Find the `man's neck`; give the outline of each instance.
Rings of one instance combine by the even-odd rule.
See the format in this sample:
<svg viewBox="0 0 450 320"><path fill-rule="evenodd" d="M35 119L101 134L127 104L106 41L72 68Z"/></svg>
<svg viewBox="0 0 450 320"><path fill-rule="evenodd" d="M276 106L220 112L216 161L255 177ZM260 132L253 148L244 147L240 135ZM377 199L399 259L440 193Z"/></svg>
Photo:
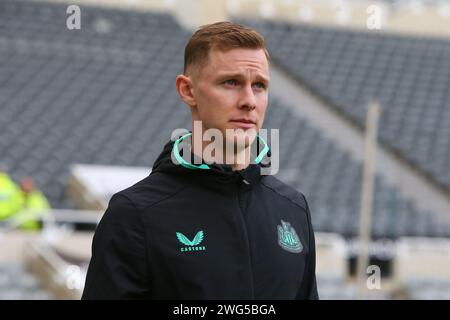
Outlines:
<svg viewBox="0 0 450 320"><path fill-rule="evenodd" d="M225 164L229 164L232 166L232 170L235 171L242 170L248 167L250 163L250 146L239 150L234 146L232 151L228 151L226 147L226 142L223 142L223 148L214 148L214 145L210 145L215 143L215 141L205 141L200 137L196 137L193 130L192 135L191 145L193 154L203 160L209 163L213 162L218 163ZM203 151L209 146L209 150L214 150L214 154ZM195 139L199 139L200 143L195 143Z"/></svg>

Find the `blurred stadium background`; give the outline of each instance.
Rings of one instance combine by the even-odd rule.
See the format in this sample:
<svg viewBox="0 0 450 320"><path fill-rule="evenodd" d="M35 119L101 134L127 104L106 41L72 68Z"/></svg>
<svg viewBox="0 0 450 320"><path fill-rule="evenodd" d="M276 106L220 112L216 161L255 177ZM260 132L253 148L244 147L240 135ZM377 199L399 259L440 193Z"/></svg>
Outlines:
<svg viewBox="0 0 450 320"><path fill-rule="evenodd" d="M265 36L272 56L270 101L264 128L280 128L280 170L276 176L304 193L309 200L316 234L318 289L322 299L358 299L356 271L364 153L365 120L369 101L375 99L381 107L375 176L369 264L379 266L381 273L381 289L367 290L365 297L371 299L450 299L450 1L386 1L208 0L50 1L0 0L0 162L15 182L30 175L49 200L52 210L45 217L41 231L25 231L3 223L0 235L0 299L79 299L83 288L93 232L112 194L149 175L151 165L174 128L190 128L190 114L175 92L175 76L182 72L183 51L192 31L200 25L220 20L231 20L252 26ZM81 29L69 30L66 24L69 4L80 7Z"/></svg>

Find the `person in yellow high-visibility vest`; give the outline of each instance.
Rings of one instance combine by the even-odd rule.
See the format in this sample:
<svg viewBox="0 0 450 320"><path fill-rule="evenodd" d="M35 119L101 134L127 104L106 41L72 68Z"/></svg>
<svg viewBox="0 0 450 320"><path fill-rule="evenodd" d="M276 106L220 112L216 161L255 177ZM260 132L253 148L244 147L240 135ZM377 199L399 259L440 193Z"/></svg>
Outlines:
<svg viewBox="0 0 450 320"><path fill-rule="evenodd" d="M23 197L22 193L20 189L17 185L9 176L6 172L0 169L0 220L4 220L8 219L13 216L22 209L23 205Z"/></svg>
<svg viewBox="0 0 450 320"><path fill-rule="evenodd" d="M44 194L34 186L33 181L30 177L24 177L21 182L21 188L23 200L22 210L16 214L14 218L19 225L21 229L30 230L36 230L40 229L40 221L43 215L47 213L50 208L50 204Z"/></svg>

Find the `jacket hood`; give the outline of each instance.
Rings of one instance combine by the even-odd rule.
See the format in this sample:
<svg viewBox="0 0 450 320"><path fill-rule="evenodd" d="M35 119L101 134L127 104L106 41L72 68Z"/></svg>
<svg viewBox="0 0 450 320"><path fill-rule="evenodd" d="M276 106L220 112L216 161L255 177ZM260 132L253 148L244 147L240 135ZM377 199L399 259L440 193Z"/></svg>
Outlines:
<svg viewBox="0 0 450 320"><path fill-rule="evenodd" d="M189 169L178 163L173 155L173 152L175 141L170 141L166 143L162 151L156 160L153 165L152 172L163 172L187 177L205 179L221 183L235 183L243 179L250 184L258 183L261 178L261 164L251 164L245 169L233 171L231 165L225 164L216 164L218 163L208 164L211 169ZM191 151L191 160L195 157ZM204 164L203 159L200 163Z"/></svg>

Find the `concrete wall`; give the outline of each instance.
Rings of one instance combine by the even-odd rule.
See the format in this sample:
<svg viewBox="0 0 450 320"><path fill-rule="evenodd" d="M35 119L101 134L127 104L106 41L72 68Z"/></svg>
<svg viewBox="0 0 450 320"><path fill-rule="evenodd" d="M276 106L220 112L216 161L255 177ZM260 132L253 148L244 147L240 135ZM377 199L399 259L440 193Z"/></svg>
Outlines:
<svg viewBox="0 0 450 320"><path fill-rule="evenodd" d="M446 3L439 6L419 6L415 0L402 5L389 5L386 1L356 0L233 0L116 0L48 0L50 1L71 4L92 4L100 6L109 6L136 9L171 12L183 26L189 29L194 29L200 25L222 20L226 20L233 16L259 17L294 22L309 23L353 29L363 29L374 28L378 23L382 31L400 33L450 37L450 3Z"/></svg>

